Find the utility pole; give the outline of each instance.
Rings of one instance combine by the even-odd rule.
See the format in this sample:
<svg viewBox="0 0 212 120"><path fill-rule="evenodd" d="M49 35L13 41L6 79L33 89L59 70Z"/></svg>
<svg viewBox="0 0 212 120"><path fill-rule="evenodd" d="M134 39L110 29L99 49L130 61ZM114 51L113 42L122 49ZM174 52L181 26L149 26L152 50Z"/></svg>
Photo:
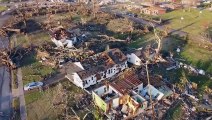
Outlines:
<svg viewBox="0 0 212 120"><path fill-rule="evenodd" d="M153 102L152 104L152 99L150 85L149 75L148 68L148 64L149 60L147 61L146 62L146 70L148 83L148 92L150 96L150 103L152 107L152 111L153 117L152 115L152 120L155 120L154 107Z"/></svg>
<svg viewBox="0 0 212 120"><path fill-rule="evenodd" d="M96 16L96 11L95 9L96 5L95 7L96 1L97 0L92 0L92 4L93 14L94 19Z"/></svg>

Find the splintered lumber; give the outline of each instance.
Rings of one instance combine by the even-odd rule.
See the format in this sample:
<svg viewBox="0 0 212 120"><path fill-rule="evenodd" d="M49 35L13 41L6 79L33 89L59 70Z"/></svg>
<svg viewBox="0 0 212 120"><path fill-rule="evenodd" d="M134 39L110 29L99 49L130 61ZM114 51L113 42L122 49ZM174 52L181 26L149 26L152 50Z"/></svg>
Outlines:
<svg viewBox="0 0 212 120"><path fill-rule="evenodd" d="M5 29L8 31L10 31L20 33L20 29L7 28Z"/></svg>
<svg viewBox="0 0 212 120"><path fill-rule="evenodd" d="M99 37L103 37L110 41L115 41L126 42L126 40L117 39L113 37L107 36L109 35L98 35Z"/></svg>

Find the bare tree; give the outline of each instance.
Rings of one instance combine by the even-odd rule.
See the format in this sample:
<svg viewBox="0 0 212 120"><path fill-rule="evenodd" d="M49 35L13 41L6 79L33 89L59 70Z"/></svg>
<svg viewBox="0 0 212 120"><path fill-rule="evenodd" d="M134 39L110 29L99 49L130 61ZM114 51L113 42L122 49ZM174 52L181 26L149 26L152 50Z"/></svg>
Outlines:
<svg viewBox="0 0 212 120"><path fill-rule="evenodd" d="M191 7L195 5L197 5L198 0L184 0L187 4L189 8L189 13L191 11Z"/></svg>
<svg viewBox="0 0 212 120"><path fill-rule="evenodd" d="M156 55L158 55L162 47L161 41L162 43L163 36L159 35L159 34L154 25L152 23L151 25L153 29L154 34L156 39L157 44L158 44L156 51Z"/></svg>
<svg viewBox="0 0 212 120"><path fill-rule="evenodd" d="M96 18L96 14L99 8L97 0L92 0L92 5L93 17Z"/></svg>
<svg viewBox="0 0 212 120"><path fill-rule="evenodd" d="M152 100L152 92L150 88L150 86L148 87L148 91L150 98L150 103L152 107L152 119L154 120L155 118L154 106ZM148 68L149 60L147 60L145 65L146 67L146 71L148 83L148 85L151 85L150 82Z"/></svg>

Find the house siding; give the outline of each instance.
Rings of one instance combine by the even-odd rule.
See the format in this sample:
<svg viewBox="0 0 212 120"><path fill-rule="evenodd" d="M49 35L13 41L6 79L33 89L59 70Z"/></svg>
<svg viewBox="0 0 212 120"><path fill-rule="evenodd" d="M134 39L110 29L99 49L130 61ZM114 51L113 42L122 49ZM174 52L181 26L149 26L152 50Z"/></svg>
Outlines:
<svg viewBox="0 0 212 120"><path fill-rule="evenodd" d="M141 59L137 57L134 53L129 54L127 55L128 61L128 62L133 64L136 65L140 66L141 64Z"/></svg>
<svg viewBox="0 0 212 120"><path fill-rule="evenodd" d="M99 72L97 73L101 75L101 79L97 80L96 74L93 75L87 78L83 79L83 81L87 84L83 84L85 85L81 88L87 88L91 86L92 85L94 85L100 82L105 79L113 77L113 76L122 71L128 67L127 62L127 61L123 63L118 65L114 65L114 66L110 68L105 71ZM93 76L93 81L92 79Z"/></svg>

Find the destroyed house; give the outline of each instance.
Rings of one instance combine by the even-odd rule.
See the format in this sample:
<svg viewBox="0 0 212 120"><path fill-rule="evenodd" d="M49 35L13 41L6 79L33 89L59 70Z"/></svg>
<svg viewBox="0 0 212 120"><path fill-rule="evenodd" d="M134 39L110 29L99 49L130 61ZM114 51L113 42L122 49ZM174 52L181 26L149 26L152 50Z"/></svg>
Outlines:
<svg viewBox="0 0 212 120"><path fill-rule="evenodd" d="M94 90L93 89L92 95L94 103L102 110L104 111L106 115L110 118L112 116L110 116L113 111L115 111L118 113L120 113L120 116L124 117L124 116L129 118L138 114L144 109L147 107L147 101L141 96L137 93L134 91L140 91L143 89L143 85L141 81L137 79L137 77L132 74L121 78L116 78L114 79L119 79L113 82L100 87Z"/></svg>
<svg viewBox="0 0 212 120"><path fill-rule="evenodd" d="M87 36L88 35L80 31L80 29L73 29L65 30L65 29L61 27L57 27L59 28L56 28L52 30L51 31L50 36L51 34L51 39L55 44L58 47L66 48L70 48L75 47L73 46L81 43L84 42Z"/></svg>
<svg viewBox="0 0 212 120"><path fill-rule="evenodd" d="M71 37L69 33L68 35L68 33L64 28L60 28L55 30L51 33L51 36L57 40L59 40L69 38Z"/></svg>
<svg viewBox="0 0 212 120"><path fill-rule="evenodd" d="M143 89L143 85L142 81L139 80L137 76L138 75L136 75L132 73L129 72L131 71L126 71L125 74L123 74L122 76L118 76L122 78L116 78L118 79L113 82L109 84L119 91L122 94L129 93L133 90L135 90L137 92L141 91ZM130 73L127 73L128 72Z"/></svg>
<svg viewBox="0 0 212 120"><path fill-rule="evenodd" d="M144 14L153 15L161 15L166 13L166 9L161 8L156 6L150 6L152 7L147 7L142 9L142 13Z"/></svg>
<svg viewBox="0 0 212 120"><path fill-rule="evenodd" d="M138 65L139 66L143 64L141 63L144 63L148 60L154 61L155 59L156 52L155 49L149 47L147 48L142 48L132 51L131 52L127 54L128 62L134 64L134 65Z"/></svg>
<svg viewBox="0 0 212 120"><path fill-rule="evenodd" d="M157 101L161 100L164 95L163 93L158 90L153 86L149 84L150 85L148 85L140 92L139 93L140 95L145 97L145 99L150 100L150 96L152 99L153 100L157 100Z"/></svg>
<svg viewBox="0 0 212 120"><path fill-rule="evenodd" d="M72 83L74 83L78 86L82 88L86 88L96 84L97 83L107 78L109 78L122 71L126 68L127 68L127 59L125 55L118 49L111 49L107 51L105 51L103 52L90 57L80 62L80 66L82 66L83 70L79 71L76 71L75 77L69 77L73 75L73 74L69 72L67 72L67 78L72 81L76 81ZM74 79L72 78L78 78L77 82L75 79Z"/></svg>
<svg viewBox="0 0 212 120"><path fill-rule="evenodd" d="M71 34L68 32L63 28L56 28L56 29L52 31L51 35L51 39L53 43L56 43L54 44L58 47L62 47L62 48L66 47L69 48L73 47L73 41L71 39Z"/></svg>

